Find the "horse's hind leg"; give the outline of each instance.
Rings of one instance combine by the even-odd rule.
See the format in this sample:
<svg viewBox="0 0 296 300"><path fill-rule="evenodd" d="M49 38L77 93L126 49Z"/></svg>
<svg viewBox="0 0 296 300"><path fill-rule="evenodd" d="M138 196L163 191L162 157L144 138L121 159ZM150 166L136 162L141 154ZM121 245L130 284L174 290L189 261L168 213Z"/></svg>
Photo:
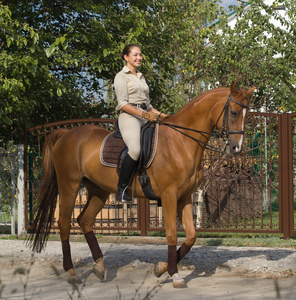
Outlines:
<svg viewBox="0 0 296 300"><path fill-rule="evenodd" d="M92 254L93 258L96 263L93 270L96 276L101 280L103 280L105 276L105 271L103 261L103 255L96 238L93 230L95 219L97 215L104 205L110 193L105 191L91 183L87 183L86 186L88 190L88 200L87 204L79 216L77 220L82 229Z"/></svg>
<svg viewBox="0 0 296 300"><path fill-rule="evenodd" d="M76 197L79 187L80 183L78 182L63 181L63 182L59 181L60 206L58 225L59 225L61 241L62 242L63 260L63 266L64 270L68 273L68 282L81 283L80 279L74 270L71 255L71 251L70 247L69 238L71 226L71 218L74 207Z"/></svg>

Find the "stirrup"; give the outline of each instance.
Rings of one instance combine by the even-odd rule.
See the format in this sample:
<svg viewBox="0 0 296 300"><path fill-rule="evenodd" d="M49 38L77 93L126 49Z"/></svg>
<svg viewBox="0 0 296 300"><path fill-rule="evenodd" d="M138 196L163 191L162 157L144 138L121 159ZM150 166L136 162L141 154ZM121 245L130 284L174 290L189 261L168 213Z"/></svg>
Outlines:
<svg viewBox="0 0 296 300"><path fill-rule="evenodd" d="M116 195L116 200L121 202L124 203L131 204L133 200L133 196L129 196L126 192L126 191L128 187L127 185L123 190L121 194L121 198L119 200ZM130 199L124 199L124 198L126 196Z"/></svg>

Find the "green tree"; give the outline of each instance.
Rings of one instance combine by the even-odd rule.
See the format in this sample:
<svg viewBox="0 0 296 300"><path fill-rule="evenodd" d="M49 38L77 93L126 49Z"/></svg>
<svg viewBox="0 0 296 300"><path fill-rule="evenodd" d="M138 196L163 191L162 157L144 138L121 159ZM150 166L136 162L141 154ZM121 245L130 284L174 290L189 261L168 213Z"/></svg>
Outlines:
<svg viewBox="0 0 296 300"><path fill-rule="evenodd" d="M207 38L217 30L214 26L208 26L217 20L219 16L225 15L225 10L217 4L217 0L184 0L170 0L164 2L160 1L158 10L158 14L153 24L156 30L160 32L159 44L163 49L163 53L157 64L157 74L167 87L166 92L167 99L173 111L177 110L192 98L206 89L205 75L207 71L207 64L209 53Z"/></svg>
<svg viewBox="0 0 296 300"><path fill-rule="evenodd" d="M265 100L268 109L273 111L288 110L295 110L295 57L296 53L295 42L295 1L280 1L281 6L285 6L286 11L283 17L278 9L280 3L276 1L271 5L267 5L262 1L250 1L247 8L243 5L235 9L237 20L235 26L231 28L224 20L218 25L221 30L219 34L211 35L210 39L212 43L209 49L212 57L212 61L207 78L213 87L216 81L224 85L232 80L234 80L241 85L246 87L254 85L258 88L258 94L256 106L260 108Z"/></svg>
<svg viewBox="0 0 296 300"><path fill-rule="evenodd" d="M233 80L240 86L244 87L257 86L258 92L253 105L260 108L265 102L269 111L295 110L295 1L276 1L271 5L267 5L263 0L244 2L240 7L233 7L233 11L230 15L215 1L186 1L172 0L166 2L169 6L162 15L162 23L167 24L166 30L171 38L167 51L168 57L172 57L173 67L175 74L171 92L176 100L181 105L204 90L220 86L229 86ZM233 26L229 21L229 15L237 20ZM285 15L280 14L279 7L285 7Z"/></svg>
<svg viewBox="0 0 296 300"><path fill-rule="evenodd" d="M24 129L32 126L54 121L84 117L99 117L103 115L109 116L114 113L114 98L107 103L104 99L109 89L115 75L122 67L120 53L126 43L137 41L137 37L141 34L145 23L141 13L147 10L149 1L142 1L140 5L135 1L126 2L105 0L99 2L94 0L70 1L63 0L55 1L22 1L10 0L3 1L0 7L1 19L1 32L0 36L1 54L0 72L1 76L1 88L6 91L0 95L1 103L1 115L3 123L1 127L1 135L7 137L11 136L20 137Z"/></svg>
<svg viewBox="0 0 296 300"><path fill-rule="evenodd" d="M49 1L3 0L0 5L0 43L1 47L0 60L0 116L2 123L0 134L8 140L11 135L21 141L23 129L48 122L85 117L116 117L114 109L116 100L112 86L114 76L123 66L120 56L123 47L130 42L141 44L145 60L141 68L150 87L150 95L155 107L165 112L174 112L202 91L219 86L228 86L233 79L239 86L248 87L255 85L258 89L255 105L261 106L265 100L270 110L293 110L295 99L295 1L279 0L269 7L261 0L253 1L233 9L238 22L232 27L228 24L228 13L219 4L217 0L146 0L140 1L104 0L100 1L92 0L71 1L67 0ZM283 19L276 8L285 4L286 15ZM279 21L284 27L276 27L274 20Z"/></svg>

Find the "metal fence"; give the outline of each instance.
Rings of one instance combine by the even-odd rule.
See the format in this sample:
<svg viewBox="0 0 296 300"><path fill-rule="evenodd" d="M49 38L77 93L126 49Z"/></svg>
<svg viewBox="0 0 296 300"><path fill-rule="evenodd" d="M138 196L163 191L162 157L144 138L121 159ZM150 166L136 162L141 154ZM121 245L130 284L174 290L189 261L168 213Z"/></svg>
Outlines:
<svg viewBox="0 0 296 300"><path fill-rule="evenodd" d="M291 230L291 234L295 234L296 232L296 209L295 200L296 196L295 192L296 180L296 114L294 114L290 116L291 121L288 121L288 125L291 124L291 130L288 134L290 138L289 147L289 160L287 161L288 173L288 177L290 174L291 178L286 179L288 180L288 191L290 195L291 200L289 201L288 214L290 211L289 218L289 228L286 230Z"/></svg>
<svg viewBox="0 0 296 300"><path fill-rule="evenodd" d="M293 134L295 126L295 114L271 114L250 112L246 126L244 150L241 154L233 156L223 153L206 150L203 157L204 180L200 188L192 195L194 219L197 231L210 232L254 232L283 233L285 239L295 233L294 214L294 185L295 169L293 163L294 149L293 144L296 139ZM162 213L162 208L157 206L157 202L144 199L135 199L133 205L121 204L115 202L112 193L103 210L98 214L95 224L95 232L114 233L132 231L140 231L142 235L147 235L148 231L161 231L165 229ZM89 123L112 130L115 120L93 119L86 119L54 123L28 129L25 144L25 190L26 228L30 228L36 207L36 203L39 187L42 180L42 150L45 137L52 131L58 128L71 128ZM72 232L80 232L76 219L86 203L86 192L83 185L77 197L72 219ZM222 140L212 138L209 143L216 148L223 149ZM52 228L57 231L58 204ZM182 230L181 224L177 227Z"/></svg>
<svg viewBox="0 0 296 300"><path fill-rule="evenodd" d="M3 144L0 150L0 226L4 227L10 227L11 234L15 234L16 216L16 201L17 173L17 149L11 141L8 146Z"/></svg>

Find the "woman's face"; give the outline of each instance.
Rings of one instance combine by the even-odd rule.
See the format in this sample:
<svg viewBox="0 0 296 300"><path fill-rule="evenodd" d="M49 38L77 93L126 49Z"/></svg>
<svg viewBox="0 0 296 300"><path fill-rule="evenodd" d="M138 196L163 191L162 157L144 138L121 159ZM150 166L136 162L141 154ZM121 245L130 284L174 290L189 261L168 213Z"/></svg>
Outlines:
<svg viewBox="0 0 296 300"><path fill-rule="evenodd" d="M124 57L127 63L127 67L137 68L138 67L141 65L143 58L140 48L136 47L133 47L128 55L124 55Z"/></svg>

